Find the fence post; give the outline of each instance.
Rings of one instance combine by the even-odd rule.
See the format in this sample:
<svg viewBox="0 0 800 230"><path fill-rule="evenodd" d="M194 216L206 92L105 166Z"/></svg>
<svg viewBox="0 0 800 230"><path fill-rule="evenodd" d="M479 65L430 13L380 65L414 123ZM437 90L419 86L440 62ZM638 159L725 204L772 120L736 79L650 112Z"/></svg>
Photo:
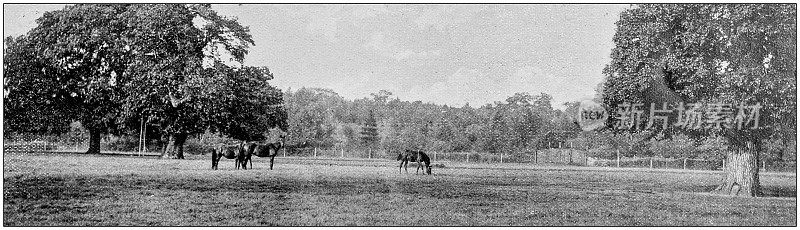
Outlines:
<svg viewBox="0 0 800 230"><path fill-rule="evenodd" d="M588 144L584 147L586 147L584 153L583 152L584 160L584 166L588 166L588 154L589 146Z"/></svg>
<svg viewBox="0 0 800 230"><path fill-rule="evenodd" d="M139 156L140 154L140 157L143 152L143 146L144 126L143 113L141 117L140 115L140 128L139 145Z"/></svg>
<svg viewBox="0 0 800 230"><path fill-rule="evenodd" d="M722 170L725 171L725 160L723 157L722 162Z"/></svg>
<svg viewBox="0 0 800 230"><path fill-rule="evenodd" d="M573 146L572 142L570 142L569 153L569 164L573 164L572 156L573 154Z"/></svg>
<svg viewBox="0 0 800 230"><path fill-rule="evenodd" d="M286 149L284 146L283 151L283 157L286 157Z"/></svg>
<svg viewBox="0 0 800 230"><path fill-rule="evenodd" d="M317 149L318 148L314 147L314 156L316 159L317 155Z"/></svg>
<svg viewBox="0 0 800 230"><path fill-rule="evenodd" d="M148 151L147 148L147 141L146 143L147 138L146 133L147 135L147 127L149 126L145 125L144 128L143 142L143 146L144 150L143 152L147 152Z"/></svg>
<svg viewBox="0 0 800 230"><path fill-rule="evenodd" d="M653 166L653 159L651 156L649 160L650 160L649 164L650 162L650 167L652 170Z"/></svg>
<svg viewBox="0 0 800 230"><path fill-rule="evenodd" d="M535 163L539 164L538 163L538 146L535 150L534 155L534 159Z"/></svg>
<svg viewBox="0 0 800 230"><path fill-rule="evenodd" d="M503 153L501 150L500 155L500 163L503 163Z"/></svg>
<svg viewBox="0 0 800 230"><path fill-rule="evenodd" d="M620 152L618 148L617 150L617 166L619 169L620 165Z"/></svg>
<svg viewBox="0 0 800 230"><path fill-rule="evenodd" d="M434 157L434 161L437 161L437 156L436 158L437 155L435 151L433 153Z"/></svg>
<svg viewBox="0 0 800 230"><path fill-rule="evenodd" d="M684 158L683 165L683 170L686 170L686 166L688 158Z"/></svg>

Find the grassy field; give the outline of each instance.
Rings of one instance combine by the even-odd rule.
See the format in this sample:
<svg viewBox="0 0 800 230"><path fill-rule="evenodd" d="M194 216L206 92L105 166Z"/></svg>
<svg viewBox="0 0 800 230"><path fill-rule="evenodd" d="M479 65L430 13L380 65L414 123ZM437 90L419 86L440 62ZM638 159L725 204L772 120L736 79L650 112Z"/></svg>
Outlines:
<svg viewBox="0 0 800 230"><path fill-rule="evenodd" d="M372 226L418 225L431 226L504 226L508 225L563 226L601 225L622 226L678 226L697 225L728 226L797 226L796 174L762 173L761 180L768 197L742 198L707 194L723 178L719 172L699 171L627 169L509 164L495 165L444 162L446 168L434 168L432 176L414 175L415 168L409 167L409 174L398 174L398 162L386 160L276 158L275 170L269 171L267 159L255 158L254 170L234 170L233 161L223 160L218 171L210 170L210 159L191 156L186 160L166 160L142 157L62 154L4 154L3 226L270 226L274 225L333 226L345 225Z"/></svg>

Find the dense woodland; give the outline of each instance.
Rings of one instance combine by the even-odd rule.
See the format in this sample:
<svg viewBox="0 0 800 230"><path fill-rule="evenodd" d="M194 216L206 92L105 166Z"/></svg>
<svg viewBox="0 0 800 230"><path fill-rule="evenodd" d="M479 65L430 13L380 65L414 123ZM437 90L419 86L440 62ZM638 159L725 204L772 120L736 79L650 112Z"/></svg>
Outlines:
<svg viewBox="0 0 800 230"><path fill-rule="evenodd" d="M562 147L570 147L589 151L592 156L602 158L613 158L618 148L623 156L652 156L674 158L698 158L721 160L728 144L722 136L694 137L687 135L666 136L652 131L618 133L610 129L598 131L582 131L576 122L578 102L565 103L563 110L553 108L551 96L543 93L533 96L526 93L518 93L509 97L505 101L474 107L468 104L459 108L430 103L402 101L387 91L380 91L362 99L348 100L328 89L310 88L285 91L284 100L287 106L289 133L287 141L297 143L306 141L319 148L353 149L364 148L382 149L388 152L401 151L407 148L443 152L480 152L514 154L525 154L538 149ZM772 160L795 159L796 148L792 140L770 139L765 141L766 151L762 157ZM378 133L368 132L374 126Z"/></svg>

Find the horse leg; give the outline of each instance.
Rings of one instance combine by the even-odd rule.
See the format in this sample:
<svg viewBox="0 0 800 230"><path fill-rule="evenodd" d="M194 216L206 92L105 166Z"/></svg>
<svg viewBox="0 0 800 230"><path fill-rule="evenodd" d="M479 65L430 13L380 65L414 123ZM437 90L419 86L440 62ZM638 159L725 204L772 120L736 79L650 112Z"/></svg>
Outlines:
<svg viewBox="0 0 800 230"><path fill-rule="evenodd" d="M272 157L271 155L270 162L270 170L274 169L273 168L274 161L275 155L273 155Z"/></svg>
<svg viewBox="0 0 800 230"><path fill-rule="evenodd" d="M215 156L216 158L216 150L212 150L211 158L212 168L214 170L218 169L216 167Z"/></svg>
<svg viewBox="0 0 800 230"><path fill-rule="evenodd" d="M404 163L405 172L408 173L407 170L407 166L409 162L408 160L405 160Z"/></svg>
<svg viewBox="0 0 800 230"><path fill-rule="evenodd" d="M213 165L214 163L214 168L215 170L219 168L218 167L220 161L223 156L223 153L220 151L215 154L218 154L214 157L213 161L214 161Z"/></svg>
<svg viewBox="0 0 800 230"><path fill-rule="evenodd" d="M429 163L426 163L426 169L425 169L428 175L431 175L431 167ZM425 174L425 172L422 173Z"/></svg>
<svg viewBox="0 0 800 230"><path fill-rule="evenodd" d="M400 163L399 170L400 168L400 172L402 175L402 170L404 162L401 160Z"/></svg>

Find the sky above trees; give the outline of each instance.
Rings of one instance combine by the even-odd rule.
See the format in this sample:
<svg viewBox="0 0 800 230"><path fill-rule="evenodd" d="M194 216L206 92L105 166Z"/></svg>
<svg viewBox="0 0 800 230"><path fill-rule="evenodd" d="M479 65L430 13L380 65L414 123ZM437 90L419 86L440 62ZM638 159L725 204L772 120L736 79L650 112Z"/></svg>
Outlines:
<svg viewBox="0 0 800 230"><path fill-rule="evenodd" d="M597 85L603 80L602 69L610 60L609 56L614 44L612 40L619 15L629 5L583 5L579 4L531 5L247 5L229 4L212 6L222 15L237 17L241 24L250 27L255 43L243 64L254 66L268 66L276 77L270 83L282 89L306 87L330 88L344 97L352 99L366 97L380 90L387 90L401 100L430 102L460 107L466 103L475 106L504 100L516 92L543 93L552 94L555 108L563 108L562 103L594 97ZM61 9L64 5L15 5L5 4L4 9L4 36L17 36L25 33L35 26L35 20L46 11Z"/></svg>

